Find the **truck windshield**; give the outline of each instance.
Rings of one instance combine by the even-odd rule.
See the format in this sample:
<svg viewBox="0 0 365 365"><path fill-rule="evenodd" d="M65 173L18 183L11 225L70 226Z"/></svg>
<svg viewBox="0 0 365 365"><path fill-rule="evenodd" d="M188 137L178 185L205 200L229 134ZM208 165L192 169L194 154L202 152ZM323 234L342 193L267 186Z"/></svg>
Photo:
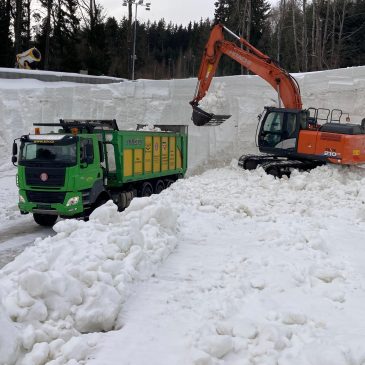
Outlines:
<svg viewBox="0 0 365 365"><path fill-rule="evenodd" d="M77 164L77 146L76 141L51 141L47 143L49 141L42 141L42 143L38 143L37 141L29 141L21 143L20 154L20 159L19 163L22 165L43 165L66 166L71 166Z"/></svg>

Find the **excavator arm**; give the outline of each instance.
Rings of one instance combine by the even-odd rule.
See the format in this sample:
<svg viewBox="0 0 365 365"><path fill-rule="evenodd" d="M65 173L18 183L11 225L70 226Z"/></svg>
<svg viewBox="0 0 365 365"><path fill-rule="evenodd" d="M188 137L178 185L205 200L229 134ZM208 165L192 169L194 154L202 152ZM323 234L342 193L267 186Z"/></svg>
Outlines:
<svg viewBox="0 0 365 365"><path fill-rule="evenodd" d="M233 59L247 69L265 80L278 92L279 102L279 107L281 99L286 108L302 110L302 104L299 87L295 79L266 55L259 51L244 39L238 36L221 24L214 26L211 32L210 37L206 45L199 71L198 78L198 82L194 98L190 103L193 107L193 114L192 119L195 125L216 125L229 118L226 114L221 116L211 114L204 111L198 107L199 102L204 98L218 67L221 56L224 54ZM236 38L246 49L242 49L234 43L224 39L224 30Z"/></svg>

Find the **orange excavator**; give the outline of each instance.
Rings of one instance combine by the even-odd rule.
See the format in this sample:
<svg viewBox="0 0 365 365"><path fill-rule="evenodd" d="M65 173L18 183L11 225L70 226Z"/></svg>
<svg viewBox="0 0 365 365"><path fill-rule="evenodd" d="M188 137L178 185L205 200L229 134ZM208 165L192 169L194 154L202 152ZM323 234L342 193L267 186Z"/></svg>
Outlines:
<svg viewBox="0 0 365 365"><path fill-rule="evenodd" d="M265 112L259 116L259 124L257 128L257 145L261 154L240 156L239 164L242 168L250 170L260 166L269 174L279 177L285 175L289 176L293 168L308 170L328 162L345 165L365 164L365 117L360 124L351 124L349 115L338 109L311 108L303 109L299 86L296 80L273 60L220 23L213 27L203 55L198 76L198 82L194 98L190 103L193 108L192 120L196 126L216 126L224 122L231 115L217 115L204 111L198 106L208 90L219 64L222 55L226 55L268 82L278 92L278 101L279 107L265 107ZM239 41L240 45L224 39L224 30ZM344 116L347 121L343 123Z"/></svg>

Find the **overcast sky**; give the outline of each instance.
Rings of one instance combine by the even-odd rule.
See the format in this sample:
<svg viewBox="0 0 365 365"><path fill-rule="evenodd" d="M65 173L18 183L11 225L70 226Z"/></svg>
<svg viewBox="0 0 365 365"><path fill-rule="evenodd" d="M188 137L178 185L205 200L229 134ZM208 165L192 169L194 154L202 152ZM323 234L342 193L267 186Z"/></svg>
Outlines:
<svg viewBox="0 0 365 365"><path fill-rule="evenodd" d="M168 22L172 22L175 24L180 24L187 25L191 21L199 21L201 17L204 19L208 17L212 19L214 15L214 4L215 0L144 0L144 3L151 2L151 11L146 11L143 7L139 6L137 15L139 21L146 21L149 19L152 21L164 18ZM123 0L99 0L98 2L103 6L109 16L114 16L117 20L121 19L124 15L127 15L127 7L122 7ZM134 9L133 11L133 17L134 15Z"/></svg>

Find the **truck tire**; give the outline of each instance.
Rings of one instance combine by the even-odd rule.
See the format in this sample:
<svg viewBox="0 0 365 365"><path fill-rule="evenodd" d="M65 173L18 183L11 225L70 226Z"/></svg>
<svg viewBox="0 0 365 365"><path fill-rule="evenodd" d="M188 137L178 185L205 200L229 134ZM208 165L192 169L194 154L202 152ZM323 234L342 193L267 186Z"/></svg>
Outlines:
<svg viewBox="0 0 365 365"><path fill-rule="evenodd" d="M161 180L157 180L155 184L155 186L154 193L157 194L161 193L165 188L165 185L163 181Z"/></svg>
<svg viewBox="0 0 365 365"><path fill-rule="evenodd" d="M174 181L170 179L166 179L165 182L165 187L166 189L170 187L174 182Z"/></svg>
<svg viewBox="0 0 365 365"><path fill-rule="evenodd" d="M57 215L51 215L34 213L33 215L34 221L38 224L42 226L48 227L52 227L55 223L58 217Z"/></svg>
<svg viewBox="0 0 365 365"><path fill-rule="evenodd" d="M83 216L84 221L88 221L89 219L90 214L96 209L104 204L109 200L109 196L107 195L108 194L102 193L91 206L91 207L84 211L84 218Z"/></svg>
<svg viewBox="0 0 365 365"><path fill-rule="evenodd" d="M92 207L92 210L94 210L99 207L103 205L109 200L107 196L105 194L101 194L103 195L100 195L94 203Z"/></svg>
<svg viewBox="0 0 365 365"><path fill-rule="evenodd" d="M141 190L141 197L147 197L152 195L153 193L153 189L152 185L148 182L144 182L142 185Z"/></svg>

